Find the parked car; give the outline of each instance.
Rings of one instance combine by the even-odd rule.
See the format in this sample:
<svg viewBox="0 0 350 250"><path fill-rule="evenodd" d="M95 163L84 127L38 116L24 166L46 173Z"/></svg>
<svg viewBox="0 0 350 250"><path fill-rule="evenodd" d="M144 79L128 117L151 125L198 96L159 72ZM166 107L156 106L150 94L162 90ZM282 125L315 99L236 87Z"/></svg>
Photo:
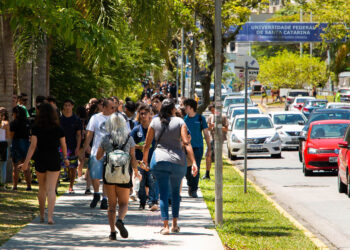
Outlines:
<svg viewBox="0 0 350 250"><path fill-rule="evenodd" d="M305 102L309 101L310 100L315 100L315 97L298 97L294 98L293 104L292 102L290 106L289 104L289 110L292 111L301 111L303 106L304 106Z"/></svg>
<svg viewBox="0 0 350 250"><path fill-rule="evenodd" d="M299 148L299 137L302 130L307 120L305 116L301 113L296 111L297 112L289 111L282 111L280 112L275 112L269 113L275 126L281 126L281 129L278 130L278 132L282 142L282 148Z"/></svg>
<svg viewBox="0 0 350 250"><path fill-rule="evenodd" d="M227 95L228 95L229 91L226 87L226 86L222 84L221 87L221 99L224 100ZM211 83L210 86L209 95L210 93L210 100L213 101L214 101L215 91L215 87L214 83Z"/></svg>
<svg viewBox="0 0 350 250"><path fill-rule="evenodd" d="M234 107L230 113L230 116L228 116L229 125L229 129L231 129L234 120L236 116L240 115L244 115L245 111L245 108L243 107ZM250 107L247 108L247 113L248 115L255 114L262 114L262 112L259 108L250 106Z"/></svg>
<svg viewBox="0 0 350 250"><path fill-rule="evenodd" d="M227 109L226 113L224 113L228 118L231 117L231 116L233 109L238 108L244 108L244 103L240 103L236 104L230 104ZM248 102L248 105L246 106L251 107L257 107L251 103Z"/></svg>
<svg viewBox="0 0 350 250"><path fill-rule="evenodd" d="M262 114L258 114L254 115L248 115L247 122L247 154L260 155L270 155L275 158L281 158L281 141L278 133L276 128L275 128L271 119L268 115ZM232 126L232 130L230 131L227 144L228 152L228 157L235 160L239 156L244 155L244 128L245 120L244 115L237 115Z"/></svg>
<svg viewBox="0 0 350 250"><path fill-rule="evenodd" d="M289 90L285 99L285 109L286 111L289 110L289 106L294 102L295 97L302 96L309 96L309 92L308 90L300 89L295 89L293 90Z"/></svg>
<svg viewBox="0 0 350 250"><path fill-rule="evenodd" d="M202 87L200 82L196 82L195 85L195 92L197 95L200 101L202 100L203 96L202 91L203 93Z"/></svg>
<svg viewBox="0 0 350 250"><path fill-rule="evenodd" d="M340 152L339 150L338 163L338 189L339 193L347 193L347 194L350 199L350 174L349 170L350 162L350 126L348 126L344 138L339 144Z"/></svg>
<svg viewBox="0 0 350 250"><path fill-rule="evenodd" d="M335 108L346 109L350 109L350 103L338 102L329 102L328 104L327 102L326 108L334 109Z"/></svg>
<svg viewBox="0 0 350 250"><path fill-rule="evenodd" d="M338 91L340 92L340 101L343 102L350 102L350 88L342 88Z"/></svg>
<svg viewBox="0 0 350 250"><path fill-rule="evenodd" d="M227 114L228 107L233 104L237 104L244 105L245 101L245 97L243 96L228 96L224 99L223 106L223 113L226 114ZM249 96L247 99L247 103L250 105L256 105L251 100Z"/></svg>
<svg viewBox="0 0 350 250"><path fill-rule="evenodd" d="M307 135L309 128L311 122L325 120L350 120L350 110L346 109L317 109L311 114L300 135L302 137L299 139L301 139ZM299 159L301 163L302 161L302 150L301 152L303 141L299 140Z"/></svg>
<svg viewBox="0 0 350 250"><path fill-rule="evenodd" d="M316 99L314 100L307 100L301 110L304 115L308 118L313 111L318 108L325 108L328 102L327 100Z"/></svg>
<svg viewBox="0 0 350 250"><path fill-rule="evenodd" d="M350 122L349 120L325 120L323 121L318 121L312 122L306 138L302 148L303 156L303 171L305 176L309 176L312 175L313 171L317 171L321 170L326 171L338 171L338 165L339 143L343 141L344 135Z"/></svg>

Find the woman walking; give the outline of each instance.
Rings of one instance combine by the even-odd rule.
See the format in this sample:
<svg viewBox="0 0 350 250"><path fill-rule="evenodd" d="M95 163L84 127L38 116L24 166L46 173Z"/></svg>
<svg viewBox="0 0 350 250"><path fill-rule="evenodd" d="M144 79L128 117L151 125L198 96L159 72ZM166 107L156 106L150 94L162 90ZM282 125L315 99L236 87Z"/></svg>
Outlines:
<svg viewBox="0 0 350 250"><path fill-rule="evenodd" d="M69 166L69 161L67 157L67 148L63 129L60 127L57 113L50 104L42 104L39 109L39 113L36 118L35 123L32 129L32 133L31 142L26 159L21 168L26 171L29 167L29 162L33 156L35 163L35 169L39 184L38 198L40 211L40 221L44 223L44 216L46 197L48 202L48 224L54 224L53 215L56 198L55 190L61 167L60 162L59 146L61 146L65 166Z"/></svg>
<svg viewBox="0 0 350 250"><path fill-rule="evenodd" d="M30 126L29 122L27 118L27 114L25 109L19 106L15 106L12 111L14 120L10 124L10 136L12 140L11 152L12 156L13 163L13 190L17 190L17 186L19 177L19 165L23 163L23 162L26 157L30 143L29 140L30 130ZM31 173L30 168L27 168L24 172L25 177L27 185L27 191L31 191Z"/></svg>
<svg viewBox="0 0 350 250"><path fill-rule="evenodd" d="M169 190L169 181L170 179L172 206L172 225L171 232L176 233L180 231L177 221L178 221L180 204L180 185L182 180L186 173L187 168L185 151L181 148L184 146L192 162L192 172L193 176L197 175L198 170L191 145L189 141L188 130L184 120L178 117L175 117L176 110L174 101L171 99L165 99L162 103L159 116L153 119L148 130L145 145L143 159L143 163L147 165L149 150L154 137L156 141L156 147L151 160L151 172L155 175L159 187L160 197L160 203L161 215L163 223L163 227L160 232L161 234L166 235L170 233L169 226L168 202Z"/></svg>
<svg viewBox="0 0 350 250"><path fill-rule="evenodd" d="M0 186L3 186L3 189L6 189L5 185L6 181L6 171L8 155L8 141L10 137L10 133L9 124L8 120L9 120L8 114L7 110L3 107L0 107Z"/></svg>
<svg viewBox="0 0 350 250"><path fill-rule="evenodd" d="M133 169L136 176L134 177L138 177L137 164L135 156L135 143L133 139L129 134L124 117L120 114L114 112L105 123L105 128L108 134L103 137L99 148L96 155L96 160L101 160L105 154L107 154L113 151L117 148L119 148L130 155L131 159L129 169L130 179L129 183L123 184L112 184L108 183L103 175L104 186L108 199L108 218L111 231L109 238L111 240L117 240L115 226L120 232L122 238L128 238L128 232L124 225L123 221L128 210L128 206L130 190L132 186L132 182L131 178ZM118 200L118 219L116 222L116 204Z"/></svg>

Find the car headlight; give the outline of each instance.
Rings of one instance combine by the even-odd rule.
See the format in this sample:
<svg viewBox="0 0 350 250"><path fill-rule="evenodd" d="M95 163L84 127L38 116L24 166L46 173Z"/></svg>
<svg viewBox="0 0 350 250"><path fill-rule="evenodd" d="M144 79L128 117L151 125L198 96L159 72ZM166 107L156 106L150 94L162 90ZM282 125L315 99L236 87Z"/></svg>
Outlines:
<svg viewBox="0 0 350 250"><path fill-rule="evenodd" d="M231 141L235 143L242 143L242 142L241 139L240 141L238 137L233 134L231 136Z"/></svg>
<svg viewBox="0 0 350 250"><path fill-rule="evenodd" d="M308 153L311 154L317 154L318 152L318 150L314 148L308 148Z"/></svg>
<svg viewBox="0 0 350 250"><path fill-rule="evenodd" d="M280 137L278 133L276 132L273 137L272 136L268 142L276 142L280 140Z"/></svg>

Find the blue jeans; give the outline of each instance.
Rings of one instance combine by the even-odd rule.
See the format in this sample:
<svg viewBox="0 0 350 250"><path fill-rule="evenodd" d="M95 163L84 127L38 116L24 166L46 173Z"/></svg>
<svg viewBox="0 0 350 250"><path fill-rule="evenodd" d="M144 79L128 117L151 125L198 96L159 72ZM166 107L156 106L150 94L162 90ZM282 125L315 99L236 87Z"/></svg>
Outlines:
<svg viewBox="0 0 350 250"><path fill-rule="evenodd" d="M195 192L198 190L198 186L200 175L200 166L201 160L203 156L203 148L193 148L195 158L197 166L198 166L198 175L197 173L196 177L193 177L191 169L191 167L189 167L188 166L186 175L187 183L190 192Z"/></svg>
<svg viewBox="0 0 350 250"><path fill-rule="evenodd" d="M7 164L7 160L5 161L0 161L0 182L1 184L5 184L6 182ZM8 159L8 152L7 150L6 159Z"/></svg>
<svg viewBox="0 0 350 250"><path fill-rule="evenodd" d="M140 204L145 206L147 197L146 196L146 188L145 190L146 184L148 184L149 190L149 203L150 205L159 203L158 202L158 198L159 194L158 187L155 177L148 171L142 170L144 169L139 169L140 172L142 176L142 179L140 183L140 188L138 194L139 200L140 198Z"/></svg>
<svg viewBox="0 0 350 250"><path fill-rule="evenodd" d="M173 218L179 218L180 198L180 185L182 180L186 173L186 166L183 166L169 162L164 161L160 162L156 162L153 155L151 162L151 173L156 177L159 189L160 195L160 206L162 221L169 220L168 204L169 192L169 180L171 185L172 205L172 214Z"/></svg>

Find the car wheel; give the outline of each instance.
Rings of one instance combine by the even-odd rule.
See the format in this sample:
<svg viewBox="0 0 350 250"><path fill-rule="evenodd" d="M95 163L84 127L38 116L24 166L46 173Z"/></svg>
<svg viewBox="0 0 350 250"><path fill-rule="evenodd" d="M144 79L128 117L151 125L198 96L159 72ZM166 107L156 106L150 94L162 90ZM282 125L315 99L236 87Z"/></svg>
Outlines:
<svg viewBox="0 0 350 250"><path fill-rule="evenodd" d="M228 154L228 158L231 159L231 153L229 149L230 148L227 148Z"/></svg>
<svg viewBox="0 0 350 250"><path fill-rule="evenodd" d="M232 160L236 160L237 158L237 156L236 155L232 155L232 153L230 159Z"/></svg>
<svg viewBox="0 0 350 250"><path fill-rule="evenodd" d="M347 195L350 199L350 177L348 173L347 175L347 183L346 187L347 191Z"/></svg>
<svg viewBox="0 0 350 250"><path fill-rule="evenodd" d="M303 161L303 168L304 176L311 176L313 172L314 171L306 169L306 165Z"/></svg>
<svg viewBox="0 0 350 250"><path fill-rule="evenodd" d="M299 157L299 161L302 162L303 162L301 149L300 145L298 149Z"/></svg>
<svg viewBox="0 0 350 250"><path fill-rule="evenodd" d="M341 193L345 193L347 190L347 186L342 182L338 171L338 179L337 177L338 181L338 192Z"/></svg>
<svg viewBox="0 0 350 250"><path fill-rule="evenodd" d="M281 158L281 153L277 153L279 154L271 154L271 157L274 158Z"/></svg>

